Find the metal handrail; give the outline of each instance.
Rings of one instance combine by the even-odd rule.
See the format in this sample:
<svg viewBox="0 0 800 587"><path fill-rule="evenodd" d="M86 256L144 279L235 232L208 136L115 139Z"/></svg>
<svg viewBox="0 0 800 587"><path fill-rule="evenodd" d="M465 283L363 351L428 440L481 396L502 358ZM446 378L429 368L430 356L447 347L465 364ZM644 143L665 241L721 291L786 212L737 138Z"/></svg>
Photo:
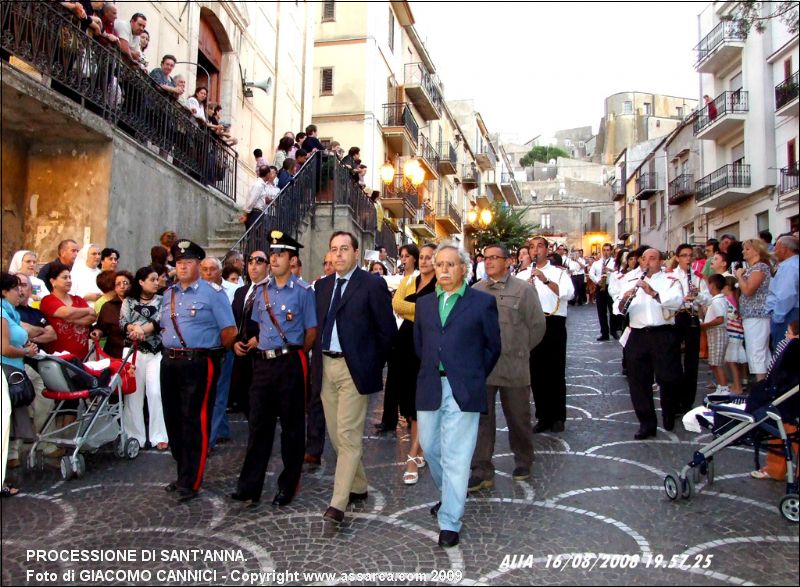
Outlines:
<svg viewBox="0 0 800 587"><path fill-rule="evenodd" d="M746 36L737 23L730 21L722 21L712 29L710 33L704 37L696 47L698 53L697 66L712 52L726 41L744 41Z"/></svg>
<svg viewBox="0 0 800 587"><path fill-rule="evenodd" d="M20 59L51 80L52 88L83 105L144 145L153 144L177 167L205 185L213 187L235 201L238 154L199 123L188 110L166 96L146 73L126 62L118 51L103 46L80 29L75 18L55 3L44 0L4 0L0 5L0 20L2 27L0 42L3 51Z"/></svg>
<svg viewBox="0 0 800 587"><path fill-rule="evenodd" d="M798 189L798 179L800 176L800 169L798 169L798 163L796 162L793 167L785 167L780 170L781 176L780 194L787 193Z"/></svg>
<svg viewBox="0 0 800 587"><path fill-rule="evenodd" d="M725 165L700 180L695 182L695 196L698 203L703 201L710 197L714 194L726 188L733 187L749 187L751 184L750 165L739 162Z"/></svg>
<svg viewBox="0 0 800 587"><path fill-rule="evenodd" d="M389 127L404 127L409 133L415 143L418 141L419 133L419 125L407 103L402 102L398 103L389 103L383 105L384 111L384 121L383 125Z"/></svg>
<svg viewBox="0 0 800 587"><path fill-rule="evenodd" d="M800 87L800 71L795 72L795 73L775 87L775 95L776 111L792 100L797 98Z"/></svg>
<svg viewBox="0 0 800 587"><path fill-rule="evenodd" d="M405 65L404 74L404 85L420 85L425 91L438 113L441 114L443 100L435 76L429 74L421 62L411 63Z"/></svg>
<svg viewBox="0 0 800 587"><path fill-rule="evenodd" d="M457 165L457 153L455 148L452 143L444 141L440 141L438 144L438 149L441 156L441 161L450 161L454 167Z"/></svg>
<svg viewBox="0 0 800 587"><path fill-rule="evenodd" d="M669 184L669 199L670 203L677 198L694 194L695 184L694 186L693 174L681 174L674 178Z"/></svg>
<svg viewBox="0 0 800 587"><path fill-rule="evenodd" d="M726 91L721 94L699 112L693 123L693 129L694 135L698 134L705 128L709 126L729 113L747 113L749 110L748 99L749 95L747 91L739 90L735 91Z"/></svg>
<svg viewBox="0 0 800 587"><path fill-rule="evenodd" d="M655 172L646 172L640 174L638 178L635 181L636 195L640 194L644 191L653 191L657 190L657 176Z"/></svg>
<svg viewBox="0 0 800 587"><path fill-rule="evenodd" d="M440 159L440 155L433 146L429 140L425 135L420 135L419 140L419 152L421 157L427 161L434 170L438 170L438 167Z"/></svg>

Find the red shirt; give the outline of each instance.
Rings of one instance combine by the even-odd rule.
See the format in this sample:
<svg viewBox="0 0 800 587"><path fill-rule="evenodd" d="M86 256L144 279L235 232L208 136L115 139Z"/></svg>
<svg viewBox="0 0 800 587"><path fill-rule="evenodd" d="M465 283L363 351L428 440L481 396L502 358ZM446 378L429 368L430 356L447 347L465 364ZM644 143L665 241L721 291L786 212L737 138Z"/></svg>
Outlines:
<svg viewBox="0 0 800 587"><path fill-rule="evenodd" d="M57 339L47 345L47 352L51 354L58 351L66 351L83 360L89 352L89 338L90 328L86 326L80 326L55 316L55 312L66 305L53 294L46 296L41 302L40 310L53 327L57 335ZM73 307L80 308L89 308L88 303L81 297L70 295Z"/></svg>

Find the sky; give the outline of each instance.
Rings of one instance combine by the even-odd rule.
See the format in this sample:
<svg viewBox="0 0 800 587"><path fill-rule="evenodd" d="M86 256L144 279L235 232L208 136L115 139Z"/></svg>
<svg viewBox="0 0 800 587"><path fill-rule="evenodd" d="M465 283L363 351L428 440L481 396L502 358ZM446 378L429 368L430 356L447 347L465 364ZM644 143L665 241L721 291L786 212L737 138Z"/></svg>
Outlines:
<svg viewBox="0 0 800 587"><path fill-rule="evenodd" d="M498 132L516 134L521 143L538 135L549 136L556 130L590 125L597 132L607 96L624 91L640 91L698 99L699 78L693 67L698 36L697 14L709 3L704 2L436 2L411 1L417 32L427 47L444 87L446 100L473 99L491 133Z"/></svg>

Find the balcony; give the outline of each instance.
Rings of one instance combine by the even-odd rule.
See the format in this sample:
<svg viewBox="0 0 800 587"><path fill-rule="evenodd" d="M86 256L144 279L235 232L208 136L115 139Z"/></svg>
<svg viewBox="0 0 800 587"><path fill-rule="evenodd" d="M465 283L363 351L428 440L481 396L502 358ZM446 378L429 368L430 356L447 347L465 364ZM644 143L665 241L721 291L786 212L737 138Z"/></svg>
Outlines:
<svg viewBox="0 0 800 587"><path fill-rule="evenodd" d="M702 140L716 140L733 132L742 129L749 109L748 102L748 92L739 90L734 92L726 91L719 95L715 100L704 107L695 119L693 125L694 136Z"/></svg>
<svg viewBox="0 0 800 587"><path fill-rule="evenodd" d="M641 173L635 181L635 196L637 200L646 200L661 189L658 188L657 175L655 172L648 172L644 173Z"/></svg>
<svg viewBox="0 0 800 587"><path fill-rule="evenodd" d="M461 215L456 209L449 197L437 199L436 212L435 217L440 226L450 235L460 233L462 229L462 224Z"/></svg>
<svg viewBox="0 0 800 587"><path fill-rule="evenodd" d="M620 179L615 179L612 184L612 191L613 201L617 201L623 199L626 194L626 182Z"/></svg>
<svg viewBox="0 0 800 587"><path fill-rule="evenodd" d="M438 152L433 146L425 135L420 135L418 152L419 156L419 161L423 167L427 172L427 179L438 179L439 175L439 168L440 156Z"/></svg>
<svg viewBox="0 0 800 587"><path fill-rule="evenodd" d="M457 155L456 149L452 143L444 142L439 142L439 152L441 156L439 167L439 173L442 175L452 175L456 174L458 170Z"/></svg>
<svg viewBox="0 0 800 587"><path fill-rule="evenodd" d="M509 205L519 205L522 201L522 196L521 191L515 179L513 174L505 172L501 173L501 187L503 196Z"/></svg>
<svg viewBox="0 0 800 587"><path fill-rule="evenodd" d="M787 167L780 170L781 175L778 202L778 209L782 210L788 207L792 207L796 208L800 200L798 188L798 177L800 177L800 171L796 162L793 167Z"/></svg>
<svg viewBox="0 0 800 587"><path fill-rule="evenodd" d="M631 218L621 219L617 224L617 240L624 241L628 239L633 233L633 223Z"/></svg>
<svg viewBox="0 0 800 587"><path fill-rule="evenodd" d="M436 236L435 227L435 214L428 204L423 203L422 207L416 211L409 224L409 229L423 239L433 238Z"/></svg>
<svg viewBox="0 0 800 587"><path fill-rule="evenodd" d="M484 144L482 151L477 153L475 158L479 168L483 171L487 171L495 168L497 161L497 156L492 144L488 142Z"/></svg>
<svg viewBox="0 0 800 587"><path fill-rule="evenodd" d="M798 94L800 87L800 71L798 71L775 88L775 94L776 116L798 116L799 107Z"/></svg>
<svg viewBox="0 0 800 587"><path fill-rule="evenodd" d="M475 200L478 203L479 207L488 207L495 199L493 194L491 190L487 189L486 185L479 185L476 193L474 194Z"/></svg>
<svg viewBox="0 0 800 587"><path fill-rule="evenodd" d="M751 184L750 166L742 163L734 163L722 167L695 183L695 193L696 201L699 206L714 208L721 208L731 204L750 193L749 189Z"/></svg>
<svg viewBox="0 0 800 587"><path fill-rule="evenodd" d="M503 197L503 194L499 177L500 173L493 171L487 174L486 186L491 192L495 199Z"/></svg>
<svg viewBox="0 0 800 587"><path fill-rule="evenodd" d="M441 117L443 99L435 76L429 74L422 63L411 63L405 65L404 80L405 91L409 99L423 118L427 121L440 119Z"/></svg>
<svg viewBox="0 0 800 587"><path fill-rule="evenodd" d="M739 57L744 47L746 36L741 32L736 24L730 21L722 21L696 46L697 58L695 69L698 73L704 73L715 74L726 67L730 62Z"/></svg>
<svg viewBox="0 0 800 587"><path fill-rule="evenodd" d="M465 190L472 190L480 186L481 180L479 171L474 167L463 163L460 177L461 183Z"/></svg>
<svg viewBox="0 0 800 587"><path fill-rule="evenodd" d="M380 200L382 207L391 213L394 218L401 219L415 218L419 195L410 185L406 183L402 174L396 174L391 187L387 186L384 187L384 192Z"/></svg>
<svg viewBox="0 0 800 587"><path fill-rule="evenodd" d="M393 151L404 156L415 156L419 137L419 126L407 103L390 103L383 105L384 111L382 129L383 135L387 142L388 147Z"/></svg>
<svg viewBox="0 0 800 587"><path fill-rule="evenodd" d="M584 223L584 234L608 234L607 225L606 223Z"/></svg>
<svg viewBox="0 0 800 587"><path fill-rule="evenodd" d="M668 196L669 205L678 205L692 197L695 192L695 182L694 184L693 174L681 174L674 179L669 183Z"/></svg>
<svg viewBox="0 0 800 587"><path fill-rule="evenodd" d="M395 257L397 254L397 234L387 222L383 222L380 230L376 232L375 246L376 248L383 247L387 250L389 257Z"/></svg>

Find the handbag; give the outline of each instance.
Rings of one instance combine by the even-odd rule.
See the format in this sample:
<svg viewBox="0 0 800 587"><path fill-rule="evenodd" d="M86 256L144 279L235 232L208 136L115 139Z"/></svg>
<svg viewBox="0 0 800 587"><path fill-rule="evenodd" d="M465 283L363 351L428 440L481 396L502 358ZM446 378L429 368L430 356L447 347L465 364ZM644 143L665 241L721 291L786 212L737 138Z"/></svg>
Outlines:
<svg viewBox="0 0 800 587"><path fill-rule="evenodd" d="M16 367L9 365L3 364L2 367L7 380L10 400L12 408L25 407L30 405L35 400L35 390L33 384L25 371Z"/></svg>

